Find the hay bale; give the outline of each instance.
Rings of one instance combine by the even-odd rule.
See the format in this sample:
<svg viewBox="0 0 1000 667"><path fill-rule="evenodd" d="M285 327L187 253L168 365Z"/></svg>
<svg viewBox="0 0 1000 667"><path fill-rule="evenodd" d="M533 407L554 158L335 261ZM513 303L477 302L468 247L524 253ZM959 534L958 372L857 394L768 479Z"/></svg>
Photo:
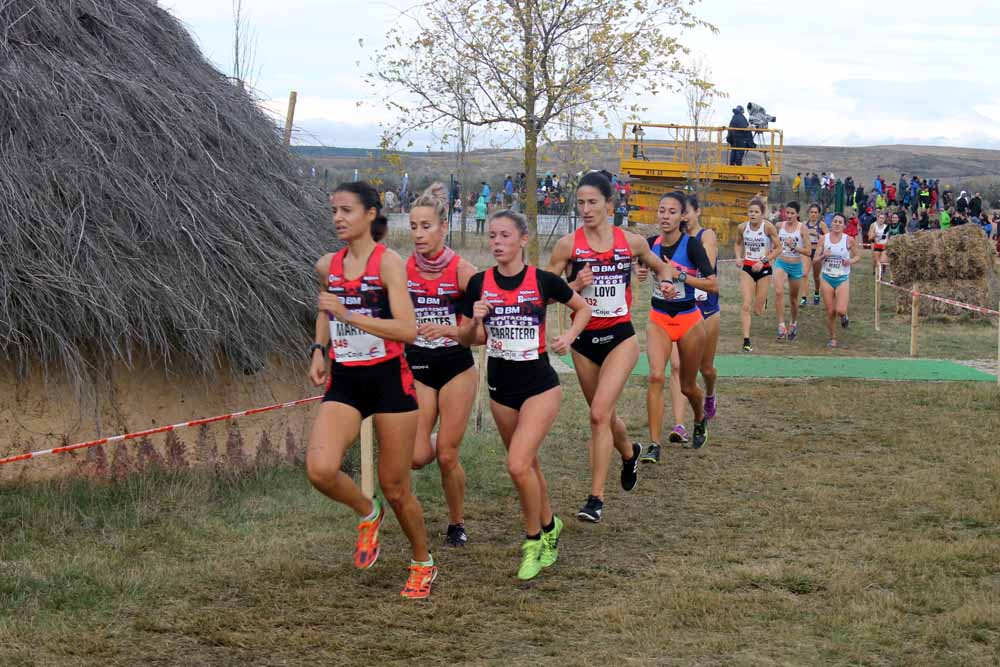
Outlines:
<svg viewBox="0 0 1000 667"><path fill-rule="evenodd" d="M908 287L915 282L925 283L940 280L973 280L991 278L995 275L994 262L995 254L980 227L968 224L945 230L926 231L893 237L888 244L887 251L893 280L896 284Z"/></svg>
<svg viewBox="0 0 1000 667"><path fill-rule="evenodd" d="M995 280L979 279L975 280L938 280L918 283L921 292L996 310L997 306L998 289ZM933 315L943 315L976 319L990 319L994 316L982 314L955 306L922 297L919 301L919 312L920 316ZM909 316L911 312L911 294L896 291L896 313Z"/></svg>
<svg viewBox="0 0 1000 667"><path fill-rule="evenodd" d="M310 336L316 288L310 267L323 252L337 247L324 193L298 177L298 166L282 144L276 128L248 94L212 67L180 23L152 0L7 0L0 7L0 138L0 360L12 360L21 375L34 368L63 370L78 386L86 382L89 369L149 356L175 372L186 366L208 374L222 367L224 358L239 359L244 368L257 369L276 353L297 360Z"/></svg>

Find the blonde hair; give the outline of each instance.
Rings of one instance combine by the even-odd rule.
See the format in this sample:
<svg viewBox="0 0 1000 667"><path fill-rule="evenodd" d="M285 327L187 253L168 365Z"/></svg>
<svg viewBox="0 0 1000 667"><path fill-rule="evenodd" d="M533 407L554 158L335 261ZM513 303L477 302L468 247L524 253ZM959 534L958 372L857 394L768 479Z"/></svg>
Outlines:
<svg viewBox="0 0 1000 667"><path fill-rule="evenodd" d="M419 207L428 207L434 210L439 222L444 223L447 221L448 211L448 195L445 186L440 182L434 182L417 197L411 205L411 209Z"/></svg>

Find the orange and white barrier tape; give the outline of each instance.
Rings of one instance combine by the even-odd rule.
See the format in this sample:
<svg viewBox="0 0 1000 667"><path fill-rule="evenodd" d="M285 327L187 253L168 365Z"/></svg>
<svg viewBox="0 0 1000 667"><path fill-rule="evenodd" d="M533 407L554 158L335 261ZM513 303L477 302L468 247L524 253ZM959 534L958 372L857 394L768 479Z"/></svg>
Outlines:
<svg viewBox="0 0 1000 667"><path fill-rule="evenodd" d="M893 289L907 293L913 296L930 299L979 313L990 315L1000 316L1000 311L965 303L939 296L928 294L915 290L898 286L890 282L878 280L880 284L887 286Z"/></svg>
<svg viewBox="0 0 1000 667"><path fill-rule="evenodd" d="M0 459L0 465L37 458L44 455L65 453L77 450L99 446L110 443L131 440L148 436L172 431L188 427L199 426L263 413L276 410L290 408L320 400L322 395L304 399L207 418L193 420L173 425L168 425L131 433L113 436L90 441L7 457Z"/></svg>

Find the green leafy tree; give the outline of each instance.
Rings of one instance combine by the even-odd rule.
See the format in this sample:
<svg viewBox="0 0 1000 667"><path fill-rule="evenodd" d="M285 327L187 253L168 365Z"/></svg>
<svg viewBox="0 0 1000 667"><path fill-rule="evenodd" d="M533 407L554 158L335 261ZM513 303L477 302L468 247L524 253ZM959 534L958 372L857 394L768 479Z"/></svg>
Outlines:
<svg viewBox="0 0 1000 667"><path fill-rule="evenodd" d="M700 27L715 28L695 17L689 9L695 0L429 0L402 14L388 34L387 43L375 56L371 83L383 91L382 101L399 113L395 133L459 121L475 126L516 126L524 136L524 163L528 192L524 206L533 232L528 260L538 262L537 205L533 191L537 181L539 140L549 123L572 112L579 126L605 119L607 110L638 110L625 103L634 92L659 94L685 78L681 58L687 51L677 38L683 30ZM439 75L443 72L463 71L463 79ZM455 102L467 92L471 93L463 106Z"/></svg>

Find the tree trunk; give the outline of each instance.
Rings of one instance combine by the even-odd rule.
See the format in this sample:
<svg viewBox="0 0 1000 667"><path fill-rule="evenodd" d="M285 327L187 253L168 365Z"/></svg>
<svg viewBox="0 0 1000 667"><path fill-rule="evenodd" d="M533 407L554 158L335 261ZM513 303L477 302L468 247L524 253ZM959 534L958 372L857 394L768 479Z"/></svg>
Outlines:
<svg viewBox="0 0 1000 667"><path fill-rule="evenodd" d="M538 235L537 180L537 142L538 134L541 129L536 121L535 112L536 93L535 86L535 44L533 32L533 0L526 0L524 11L525 34L523 71L525 98L525 120L524 124L525 138L525 147L524 151L526 180L525 188L526 204L525 211L528 221L530 238L528 248L528 263L538 266L540 259L540 247Z"/></svg>
<svg viewBox="0 0 1000 667"><path fill-rule="evenodd" d="M530 238L528 248L528 263L538 266L540 259L540 251L538 221L537 192L537 134L533 122L529 119L528 126L525 127L525 137L524 160L526 178L525 189L525 213L528 220Z"/></svg>
<svg viewBox="0 0 1000 667"><path fill-rule="evenodd" d="M464 190L464 184L465 178L464 167L466 148L464 123L460 122L459 126L460 142L458 161L458 172L457 176L458 182L459 198L462 203L461 212L460 248L466 248L466 222L467 206L465 202L466 194Z"/></svg>

